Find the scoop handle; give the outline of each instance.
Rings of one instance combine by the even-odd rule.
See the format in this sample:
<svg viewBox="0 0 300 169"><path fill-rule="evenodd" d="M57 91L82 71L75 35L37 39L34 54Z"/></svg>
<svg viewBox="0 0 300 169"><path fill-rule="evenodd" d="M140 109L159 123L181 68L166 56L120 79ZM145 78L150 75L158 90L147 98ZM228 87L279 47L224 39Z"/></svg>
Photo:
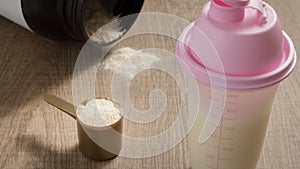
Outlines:
<svg viewBox="0 0 300 169"><path fill-rule="evenodd" d="M75 106L72 104L54 95L49 94L45 94L47 95L44 95L44 101L45 101L49 104L55 107L71 116L71 117L75 119L77 118L76 113Z"/></svg>

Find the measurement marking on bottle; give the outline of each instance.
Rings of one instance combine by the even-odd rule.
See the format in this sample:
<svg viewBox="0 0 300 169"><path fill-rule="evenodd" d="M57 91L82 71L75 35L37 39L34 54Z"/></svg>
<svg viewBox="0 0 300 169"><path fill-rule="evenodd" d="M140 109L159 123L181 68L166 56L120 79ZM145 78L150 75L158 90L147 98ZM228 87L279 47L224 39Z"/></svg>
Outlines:
<svg viewBox="0 0 300 169"><path fill-rule="evenodd" d="M209 144L207 144L208 146L221 151L226 152L233 152L234 150L234 148L226 147L223 148Z"/></svg>
<svg viewBox="0 0 300 169"><path fill-rule="evenodd" d="M227 97L232 99L236 99L240 97L239 96L238 94L227 94Z"/></svg>
<svg viewBox="0 0 300 169"><path fill-rule="evenodd" d="M225 137L221 137L221 140L228 141L233 141L234 139L235 138ZM214 134L210 137L215 140L218 139L219 139L217 135L215 134Z"/></svg>
<svg viewBox="0 0 300 169"><path fill-rule="evenodd" d="M211 147L215 149L220 149L220 147L218 146L213 145L208 143L207 145L210 147Z"/></svg>
<svg viewBox="0 0 300 169"><path fill-rule="evenodd" d="M220 126L219 139L219 143L218 148L217 159L221 158L220 157L220 151L221 145L222 131L223 119L223 115L221 118L220 124L221 128ZM219 167L219 160L217 160L217 164L216 168L218 169Z"/></svg>
<svg viewBox="0 0 300 169"><path fill-rule="evenodd" d="M237 113L237 109L232 109L228 108L224 110L227 112L223 114L229 113L227 114L233 114Z"/></svg>
<svg viewBox="0 0 300 169"><path fill-rule="evenodd" d="M222 145L222 142L226 143L229 142L234 141L234 137L226 136L225 132L230 135L230 133L233 133L237 131L237 128L235 127L224 125L222 124L232 124L232 120L233 121L237 120L236 113L237 115L238 111L236 108L237 104L237 100L235 100L239 98L239 95L233 94L229 94L231 95L227 95L226 101L225 103L226 107L218 107L218 105L214 106L210 114L211 119L212 118L216 118L216 119L220 118L220 113L218 112L222 112L221 117L221 119L216 131L212 135L211 137L214 142L216 142L215 144L211 143L207 143L207 146L216 149L212 151L217 151L217 155L207 153L206 155L209 161L214 161L216 160L215 166L213 168L212 164L206 164L207 168L212 169L219 169L221 166L221 161L232 161L232 159L229 154L233 152L234 151L234 147L225 147L225 145ZM226 154L221 153L225 153L229 155L230 156L221 157ZM219 145L214 145L217 144Z"/></svg>
<svg viewBox="0 0 300 169"><path fill-rule="evenodd" d="M222 120L233 121L237 120L235 119L237 118L232 118L222 117Z"/></svg>
<svg viewBox="0 0 300 169"><path fill-rule="evenodd" d="M221 149L223 150L221 151L226 152L233 152L234 150L234 148L225 147Z"/></svg>
<svg viewBox="0 0 300 169"><path fill-rule="evenodd" d="M226 105L230 105L228 104L233 105L237 105L237 104L236 100L227 100L226 103Z"/></svg>
<svg viewBox="0 0 300 169"><path fill-rule="evenodd" d="M222 114L227 117L235 116L236 114L237 113L226 112Z"/></svg>
<svg viewBox="0 0 300 169"><path fill-rule="evenodd" d="M232 131L232 132L236 131L236 128L234 127L228 127L222 126L224 131ZM219 128L221 128L221 126L216 127Z"/></svg>
<svg viewBox="0 0 300 169"><path fill-rule="evenodd" d="M232 131L232 132L236 131L236 128L234 127L229 127L221 126L219 126L216 128L221 129L221 127L222 127L222 130L227 131Z"/></svg>
<svg viewBox="0 0 300 169"><path fill-rule="evenodd" d="M232 131L232 132L236 131L236 128L234 127L224 127L224 130L227 131Z"/></svg>

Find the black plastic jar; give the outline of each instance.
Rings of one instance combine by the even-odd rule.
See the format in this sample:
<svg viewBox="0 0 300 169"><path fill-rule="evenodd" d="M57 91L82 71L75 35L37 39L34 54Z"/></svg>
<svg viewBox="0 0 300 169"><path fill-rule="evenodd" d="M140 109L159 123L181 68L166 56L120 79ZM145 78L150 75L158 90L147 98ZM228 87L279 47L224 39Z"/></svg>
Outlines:
<svg viewBox="0 0 300 169"><path fill-rule="evenodd" d="M140 12L144 2L144 0L74 0L7 0L0 3L0 15L1 15L30 30L47 38L56 40L73 39L73 40L86 41L89 37L85 27L86 19L88 19L86 16L86 6L94 6L96 7L94 11L89 11L89 13L101 12L102 17L106 18L102 25L102 26L110 21L120 17ZM131 23L121 23L123 29L128 29L132 25L134 21ZM104 12L98 10L106 10Z"/></svg>

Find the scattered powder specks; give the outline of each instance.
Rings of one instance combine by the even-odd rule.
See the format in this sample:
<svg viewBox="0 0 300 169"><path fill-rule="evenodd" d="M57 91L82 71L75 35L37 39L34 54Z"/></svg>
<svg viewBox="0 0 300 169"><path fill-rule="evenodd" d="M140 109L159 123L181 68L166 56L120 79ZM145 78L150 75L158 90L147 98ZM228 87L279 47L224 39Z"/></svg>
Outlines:
<svg viewBox="0 0 300 169"><path fill-rule="evenodd" d="M125 31L117 31L113 29L109 28L107 29L103 28L98 30L91 36L90 37L91 40L100 44L107 43L111 42L119 38L123 35Z"/></svg>
<svg viewBox="0 0 300 169"><path fill-rule="evenodd" d="M100 43L98 44L108 43L113 41L119 38L123 35L126 30L121 30L120 23L117 21L113 21L118 17L114 16L110 16L109 12L104 8L102 6L99 0L91 0L87 2L84 15L85 24L84 22L84 24L87 34L91 40Z"/></svg>
<svg viewBox="0 0 300 169"><path fill-rule="evenodd" d="M96 127L101 127L108 126L117 122L121 118L120 109L116 107L114 103L112 101L105 99L92 99L85 105L81 105L77 107L77 116L80 120L81 121L87 125L93 126Z"/></svg>
<svg viewBox="0 0 300 169"><path fill-rule="evenodd" d="M136 53L137 51L133 49L128 47L126 47L118 49L110 54L104 61L104 69L112 72L116 72L129 78L133 78L135 74L137 71L143 69L141 68L146 68L150 66L154 63L160 60L157 56L144 52L140 52Z"/></svg>

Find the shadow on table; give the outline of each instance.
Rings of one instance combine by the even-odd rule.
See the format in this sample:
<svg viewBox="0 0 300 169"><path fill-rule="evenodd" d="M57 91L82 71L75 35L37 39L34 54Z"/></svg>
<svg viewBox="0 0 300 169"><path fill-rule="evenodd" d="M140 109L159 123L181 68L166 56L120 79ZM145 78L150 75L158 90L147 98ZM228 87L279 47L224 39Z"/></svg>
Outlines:
<svg viewBox="0 0 300 169"><path fill-rule="evenodd" d="M69 92L64 96L71 97L70 92L65 90L71 87L64 87L66 86L70 86L72 77L73 69L78 55L83 44L78 42L64 41L66 42L53 41L45 39L12 23L1 17L0 18L0 39L0 80L0 118L10 115L21 114L24 106L27 106L26 111L33 109L41 103L34 101L42 98L41 96L50 90L56 94L55 91L62 87L64 88L63 92ZM66 85L65 83L70 83Z"/></svg>
<svg viewBox="0 0 300 169"><path fill-rule="evenodd" d="M71 101L72 99L72 90L71 86L74 66L81 50L84 44L79 42L69 41L53 41L45 39L10 22L0 16L0 52L0 87L0 118L17 113L21 113L20 110L24 110L23 107L27 106L26 110L33 109L38 106L42 102L36 102L37 98L42 100L42 96L47 92L51 91L52 94L57 94L62 93L62 98ZM87 48L83 55L88 55L95 56L99 55L99 48L94 44L92 45L87 45L91 48ZM89 63L80 67L80 70L84 71L97 64L98 59L92 59ZM95 58L93 57L83 57L86 58Z"/></svg>
<svg viewBox="0 0 300 169"><path fill-rule="evenodd" d="M50 144L45 143L43 140L34 135L27 135L23 134L16 138L16 149L22 152L29 153L29 157L18 157L27 160L26 168L50 169L55 169L53 168L61 169L65 168L72 169L77 169L98 168L102 168L110 164L113 160L107 161L100 161L102 162L91 160L82 155L78 148L77 144L71 148L67 149L60 147L56 147ZM62 144L59 146L63 146Z"/></svg>

